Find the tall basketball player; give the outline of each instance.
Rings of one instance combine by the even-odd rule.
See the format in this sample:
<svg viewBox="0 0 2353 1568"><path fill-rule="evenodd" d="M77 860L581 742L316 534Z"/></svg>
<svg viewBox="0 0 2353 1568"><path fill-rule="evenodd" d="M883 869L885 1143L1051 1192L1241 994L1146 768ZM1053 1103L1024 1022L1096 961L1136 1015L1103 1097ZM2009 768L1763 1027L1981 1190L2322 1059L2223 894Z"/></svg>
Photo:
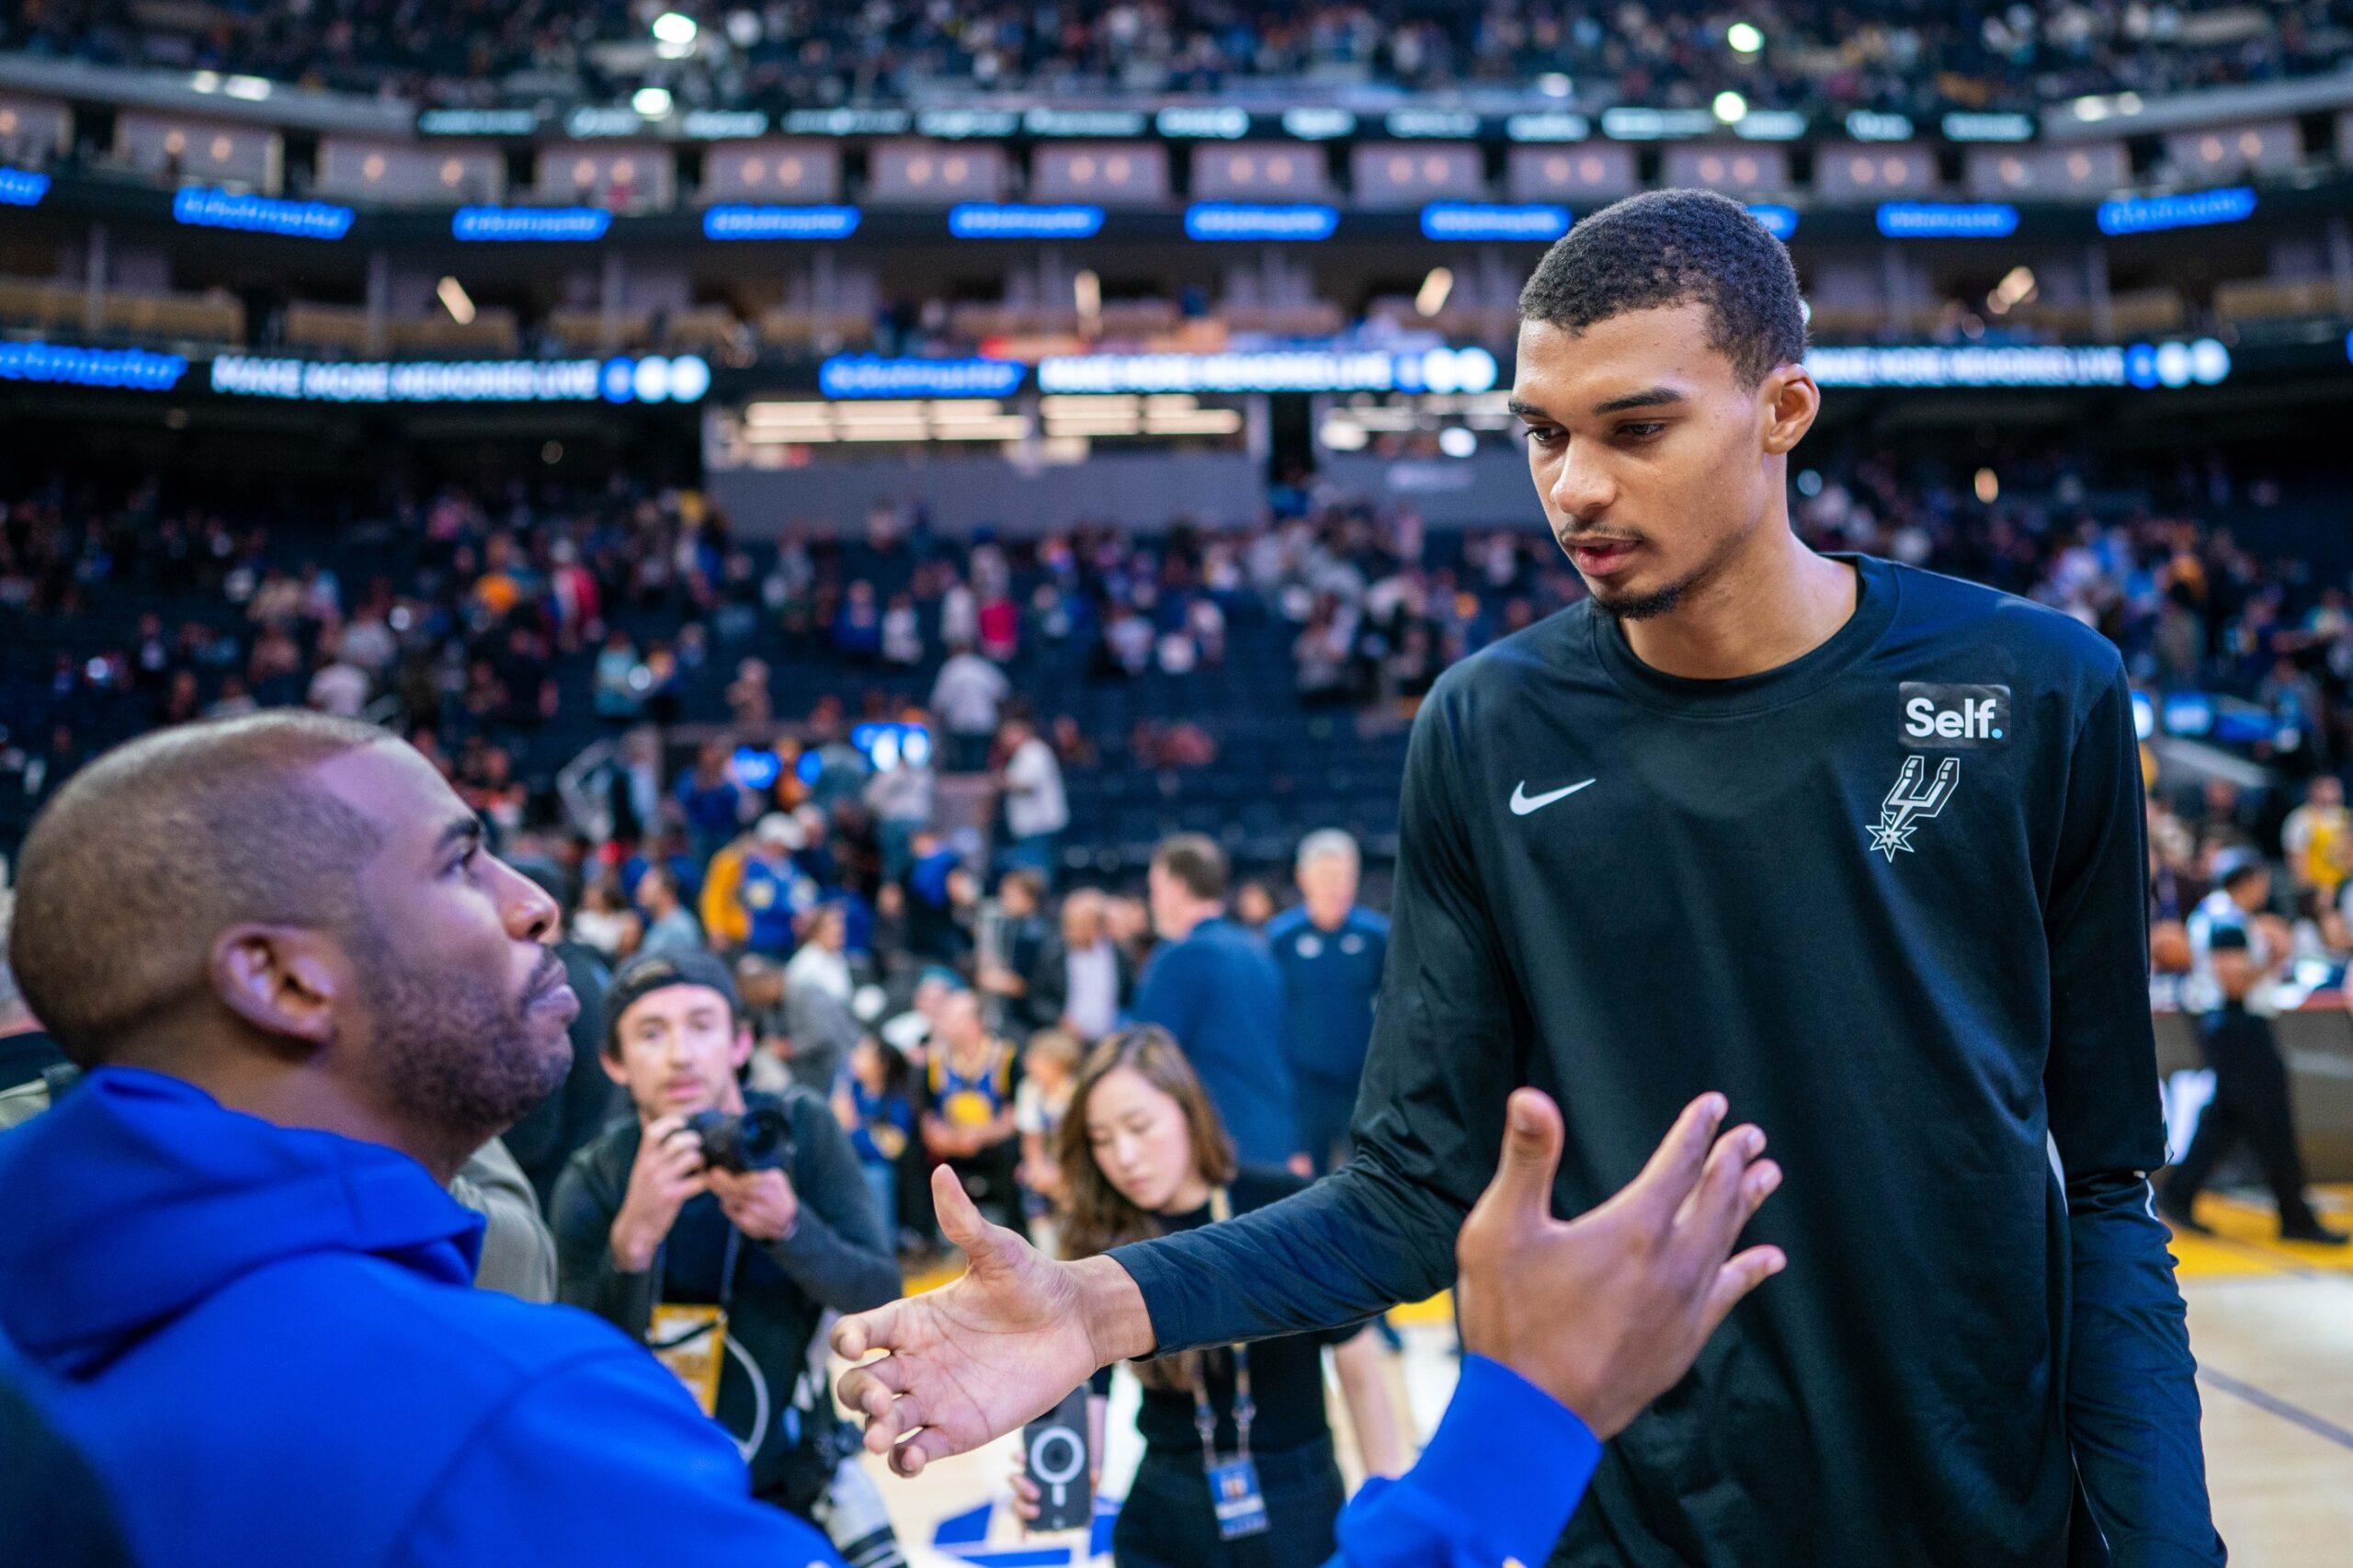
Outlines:
<svg viewBox="0 0 2353 1568"><path fill-rule="evenodd" d="M1790 1267L1736 1310L1688 1377L1614 1441L1554 1560L1581 1567L2216 1564L2184 1313L2147 1178L2165 1155L2145 980L2143 812L2128 691L2116 649L2072 619L2013 597L1877 559L1816 555L1791 533L1785 465L1817 414L1796 278L1786 251L1733 201L1688 190L1635 197L1578 223L1524 290L1514 396L1540 500L1591 597L1449 669L1415 722L1404 780L1392 942L1349 1165L1301 1196L1247 1216L1066 1267L999 1244L961 1283L844 1324L838 1346L892 1353L843 1383L903 1472L1014 1427L1108 1360L1339 1324L1448 1284L1456 1230L1492 1170L1509 1091L1530 1083L1558 1098L1568 1125L1556 1203L1586 1210L1639 1168L1654 1131L1711 1085L1768 1133L1787 1175L1781 1203L1752 1228Z"/></svg>

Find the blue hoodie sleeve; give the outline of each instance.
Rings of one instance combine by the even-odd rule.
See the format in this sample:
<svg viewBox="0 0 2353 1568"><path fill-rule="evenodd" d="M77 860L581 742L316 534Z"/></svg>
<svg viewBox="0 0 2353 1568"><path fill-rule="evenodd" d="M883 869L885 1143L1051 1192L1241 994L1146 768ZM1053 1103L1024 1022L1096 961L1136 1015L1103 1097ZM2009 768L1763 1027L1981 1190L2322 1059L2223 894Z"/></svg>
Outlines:
<svg viewBox="0 0 2353 1568"><path fill-rule="evenodd" d="M1484 1357L1470 1354L1439 1427L1412 1470L1394 1483L1370 1479L1336 1521L1340 1551L1324 1568L1487 1568L1505 1561L1544 1562L1581 1498L1600 1456L1600 1444L1577 1415L1509 1369ZM1497 1432L1511 1432L1510 1441L1496 1442Z"/></svg>
<svg viewBox="0 0 2353 1568"><path fill-rule="evenodd" d="M486 1418L415 1518L392 1561L422 1568L474 1568L484 1562L565 1564L565 1568L642 1568L688 1550L698 1559L761 1564L765 1568L843 1568L834 1548L805 1521L750 1498L747 1471L732 1441L701 1414L659 1364L633 1348L585 1358L532 1383Z"/></svg>

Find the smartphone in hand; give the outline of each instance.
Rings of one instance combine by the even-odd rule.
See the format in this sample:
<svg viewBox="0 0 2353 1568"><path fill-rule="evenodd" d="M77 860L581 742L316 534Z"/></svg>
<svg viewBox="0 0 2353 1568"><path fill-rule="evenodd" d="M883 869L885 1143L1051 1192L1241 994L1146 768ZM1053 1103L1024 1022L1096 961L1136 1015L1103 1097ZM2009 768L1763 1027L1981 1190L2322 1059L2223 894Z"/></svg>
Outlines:
<svg viewBox="0 0 2353 1568"><path fill-rule="evenodd" d="M1025 1427L1026 1475L1040 1492L1040 1514L1029 1526L1034 1533L1087 1528L1093 1518L1087 1390L1083 1384L1047 1414Z"/></svg>

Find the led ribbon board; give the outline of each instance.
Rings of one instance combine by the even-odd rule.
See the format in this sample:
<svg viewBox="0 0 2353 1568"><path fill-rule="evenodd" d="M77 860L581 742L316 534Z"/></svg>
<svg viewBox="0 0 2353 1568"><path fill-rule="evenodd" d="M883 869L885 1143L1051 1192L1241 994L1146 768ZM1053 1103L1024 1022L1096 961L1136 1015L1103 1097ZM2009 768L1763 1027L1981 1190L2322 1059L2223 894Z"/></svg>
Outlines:
<svg viewBox="0 0 2353 1568"><path fill-rule="evenodd" d="M695 402L708 392L709 365L698 356L537 360L323 362L225 354L211 361L210 389L222 394L340 403L449 403Z"/></svg>
<svg viewBox="0 0 2353 1568"><path fill-rule="evenodd" d="M801 206L728 204L710 207L703 216L704 236L714 241L756 240L824 240L847 238L857 231L861 216L859 208L846 206Z"/></svg>
<svg viewBox="0 0 2353 1568"><path fill-rule="evenodd" d="M1019 388L1027 368L1018 362L983 358L889 358L872 356L835 356L819 366L819 388L824 397L836 400L918 397L938 399L1004 397Z"/></svg>
<svg viewBox="0 0 2353 1568"><path fill-rule="evenodd" d="M2183 194L2119 198L2101 201L2096 216L2102 233L2112 235L2149 233L2243 221L2252 217L2256 208L2256 194L2251 187L2235 187Z"/></svg>
<svg viewBox="0 0 2353 1568"><path fill-rule="evenodd" d="M1486 349L1472 347L1396 353L1384 350L1308 349L1209 354L1086 355L1047 357L1038 364L1039 389L1049 394L1194 392L1220 393L1388 391L1475 393L1492 390L1500 375L1496 360Z"/></svg>
<svg viewBox="0 0 2353 1568"><path fill-rule="evenodd" d="M185 357L137 348L100 349L33 343L0 342L0 380L154 391L167 390L176 385L188 367Z"/></svg>
<svg viewBox="0 0 2353 1568"><path fill-rule="evenodd" d="M2013 387L2146 389L2218 383L2228 376L2231 366L2227 349L2217 340L2204 337L2194 342L2089 347L2044 346L1815 347L1807 352L1803 365L1823 386L1866 388Z"/></svg>
<svg viewBox="0 0 2353 1568"><path fill-rule="evenodd" d="M233 193L210 187L187 187L176 193L173 203L173 219L181 224L325 240L342 239L356 217L352 208L321 201L296 201Z"/></svg>
<svg viewBox="0 0 2353 1568"><path fill-rule="evenodd" d="M1542 204L1515 205L1484 203L1435 202L1423 207L1420 217L1422 232L1431 240L1507 240L1551 241L1566 233L1571 223L1571 211L1566 207Z"/></svg>
<svg viewBox="0 0 2353 1568"><path fill-rule="evenodd" d="M1104 222L1104 210L1098 206L1073 204L1054 205L967 203L951 208L949 216L949 233L959 238L1087 238L1098 233Z"/></svg>
<svg viewBox="0 0 2353 1568"><path fill-rule="evenodd" d="M51 178L47 174L13 168L0 167L0 204L28 207L39 204L51 187Z"/></svg>
<svg viewBox="0 0 2353 1568"><path fill-rule="evenodd" d="M2014 233L2019 222L2017 207L2004 203L1888 202L1879 205L1876 215L1879 232L1886 237L2006 237Z"/></svg>
<svg viewBox="0 0 2353 1568"><path fill-rule="evenodd" d="M610 227L611 213L596 208L511 208L479 204L461 208L452 216L452 236L459 241L553 242L592 242L602 238Z"/></svg>
<svg viewBox="0 0 2353 1568"><path fill-rule="evenodd" d="M1337 226L1337 208L1324 204L1245 204L1201 201L1187 208L1184 220L1187 236L1198 241L1318 241L1329 238Z"/></svg>

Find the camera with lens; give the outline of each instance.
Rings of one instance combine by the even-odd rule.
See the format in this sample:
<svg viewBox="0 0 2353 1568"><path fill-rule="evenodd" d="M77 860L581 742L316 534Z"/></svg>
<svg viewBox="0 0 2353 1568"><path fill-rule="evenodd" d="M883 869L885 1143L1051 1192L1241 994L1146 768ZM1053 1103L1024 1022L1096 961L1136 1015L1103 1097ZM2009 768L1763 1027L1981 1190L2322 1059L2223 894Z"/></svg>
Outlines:
<svg viewBox="0 0 2353 1568"><path fill-rule="evenodd" d="M709 1109L688 1118L685 1127L699 1139L706 1166L741 1174L767 1169L789 1169L794 1148L789 1119L782 1109L756 1106L739 1115Z"/></svg>

